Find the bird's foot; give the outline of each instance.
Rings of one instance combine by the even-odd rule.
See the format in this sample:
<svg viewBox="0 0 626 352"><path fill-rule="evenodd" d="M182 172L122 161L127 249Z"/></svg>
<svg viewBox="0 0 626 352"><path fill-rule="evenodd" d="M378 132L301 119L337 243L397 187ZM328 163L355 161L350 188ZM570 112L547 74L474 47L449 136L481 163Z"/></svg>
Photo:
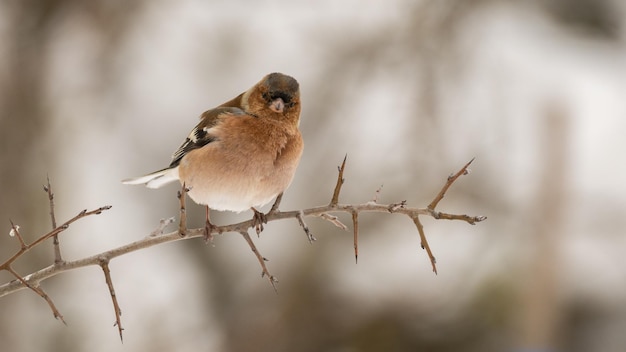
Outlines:
<svg viewBox="0 0 626 352"><path fill-rule="evenodd" d="M260 236L260 234L263 230L264 229L263 224L267 224L267 219L266 214L260 212L253 207L251 209L253 212L252 224L255 229L257 236Z"/></svg>
<svg viewBox="0 0 626 352"><path fill-rule="evenodd" d="M209 243L213 244L213 237L214 239L213 232L215 231L219 231L219 227L215 225L214 225L207 219L205 223L204 234L204 239L207 244Z"/></svg>

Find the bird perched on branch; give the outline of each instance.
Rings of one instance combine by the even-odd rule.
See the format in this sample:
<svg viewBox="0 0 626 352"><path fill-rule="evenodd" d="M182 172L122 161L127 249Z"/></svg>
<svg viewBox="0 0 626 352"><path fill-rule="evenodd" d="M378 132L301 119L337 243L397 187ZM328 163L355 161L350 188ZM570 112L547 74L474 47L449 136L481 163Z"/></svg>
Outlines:
<svg viewBox="0 0 626 352"><path fill-rule="evenodd" d="M195 202L206 206L206 237L208 238L214 227L210 222L209 209L239 212L252 208L256 221L264 217L255 208L266 204L279 195L290 185L302 154L303 142L298 126L301 109L299 84L293 77L279 73L271 73L251 88L233 99L202 114L199 122L173 156L170 164L167 168L139 177L123 180L123 184L144 184L149 188L157 188L177 180L188 189L188 194Z"/></svg>

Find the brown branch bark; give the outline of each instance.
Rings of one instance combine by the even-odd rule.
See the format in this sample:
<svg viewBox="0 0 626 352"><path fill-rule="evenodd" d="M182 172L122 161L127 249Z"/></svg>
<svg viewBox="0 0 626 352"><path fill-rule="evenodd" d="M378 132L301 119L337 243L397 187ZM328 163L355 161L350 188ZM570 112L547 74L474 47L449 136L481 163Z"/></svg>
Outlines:
<svg viewBox="0 0 626 352"><path fill-rule="evenodd" d="M351 214L352 218L353 226L353 243L354 249L355 263L358 263L358 228L359 230L358 221L358 212L353 210Z"/></svg>
<svg viewBox="0 0 626 352"><path fill-rule="evenodd" d="M278 281L276 277L270 274L267 268L265 262L269 260L260 254L256 246L249 235L247 229L239 232L244 238L257 258L262 269L261 277L267 277L275 292L277 292L276 284Z"/></svg>
<svg viewBox="0 0 626 352"><path fill-rule="evenodd" d="M60 261L23 277L13 270L11 264L35 246L67 229L72 223L87 216L99 214L112 207L106 206L90 211L84 210L69 220L40 237L32 243L27 245L19 232L19 227L11 222L11 234L16 236L20 243L20 249L10 258L0 265L0 270L6 270L17 278L0 286L0 298L28 287L47 301L56 319L64 319L50 298L39 286L42 281L67 271L88 266L97 265L102 268L113 304L119 334L122 339L121 310L114 290L108 263L114 258L160 244L205 236L205 228L187 229L183 221L176 231L163 234L164 227L173 222L172 219L162 220L158 228L147 236L129 244L88 257L71 261ZM408 207L406 201L388 204L378 204L378 190L374 200L359 204L338 204L339 195L344 181L345 158L339 168L337 182L330 203L326 205L299 210L283 211L278 210L280 195L269 212L263 218L268 222L291 218L297 220L311 243L315 240L303 217L319 217L344 230L348 228L330 213L346 213L352 216L355 260L358 259L358 222L360 213L377 212L399 214L409 217L417 227L422 248L426 250L434 272L437 273L436 262L432 251L428 244L423 226L418 216L428 216L438 219L463 221L473 225L487 218L483 216L458 215L439 212L435 209L450 187L460 176L468 174L468 167L473 159L455 174L449 176L444 186L430 204L425 208ZM244 238L257 258L262 269L262 277L266 275L275 291L278 280L268 270L265 263L267 259L260 254L248 233L248 229L256 227L255 219L238 223L211 227L211 234L222 234L228 232L240 233ZM181 217L185 216L184 193L179 195L181 208ZM52 194L48 183L46 191ZM51 214L53 208L51 202Z"/></svg>
<svg viewBox="0 0 626 352"><path fill-rule="evenodd" d="M330 205L333 206L337 204L341 188L345 180L344 181L343 175L346 163L347 158L347 154L346 154L341 165L341 166L338 167L338 176L336 184L331 200Z"/></svg>
<svg viewBox="0 0 626 352"><path fill-rule="evenodd" d="M31 290L36 293L46 301L53 313L54 317L60 320L65 324L66 323L61 314L50 297L39 285L39 281L31 280L31 275L21 276L13 269L12 264L31 249L51 237L54 237L68 228L74 222L85 217L102 213L102 211L110 209L110 205L90 211L84 210L60 226L54 228L48 233L43 235L28 246L25 242L19 231L19 226L15 224L11 221L11 228L10 235L17 237L20 243L20 248L16 253L0 265L0 270L6 270L17 278L9 283L17 283L23 287ZM59 257L55 256L55 263L51 266L57 268L63 266L63 261L58 261ZM53 204L51 200L51 215L53 212ZM58 246L58 242L52 245L56 248ZM51 193L48 188L49 197L52 198ZM7 285L6 283L3 287Z"/></svg>
<svg viewBox="0 0 626 352"><path fill-rule="evenodd" d="M52 188L50 182L49 175L47 178L47 184L43 188L44 192L46 192L48 196L50 212L49 213L51 219L52 229L57 228L57 225L54 208L55 208L54 197L54 193L52 192ZM55 234L53 237L54 263L60 263L63 261L60 248L60 244L58 234Z"/></svg>
<svg viewBox="0 0 626 352"><path fill-rule="evenodd" d="M121 322L121 311L114 288L109 267L109 260L105 259L101 259L100 265L103 271L110 296L111 296L114 310L116 321L114 325L118 327L119 336L121 341L123 342L123 328Z"/></svg>

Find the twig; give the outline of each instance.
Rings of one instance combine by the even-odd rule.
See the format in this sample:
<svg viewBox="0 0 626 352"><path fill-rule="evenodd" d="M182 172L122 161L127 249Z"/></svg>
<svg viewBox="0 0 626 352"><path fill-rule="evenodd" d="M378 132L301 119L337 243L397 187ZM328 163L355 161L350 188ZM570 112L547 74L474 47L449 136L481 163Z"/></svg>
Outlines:
<svg viewBox="0 0 626 352"><path fill-rule="evenodd" d="M347 154L346 154L340 167L338 167L338 176L335 188L331 199L330 206L334 206L338 204L338 200L341 189L342 186L345 180L343 177L347 156Z"/></svg>
<svg viewBox="0 0 626 352"><path fill-rule="evenodd" d="M316 239L313 235L309 228L306 224L303 219L303 214L304 213L300 212L296 215L296 217L300 225L303 229L308 240L311 245L313 241L316 241Z"/></svg>
<svg viewBox="0 0 626 352"><path fill-rule="evenodd" d="M24 241L19 231L19 225L14 224L12 220L9 220L11 224L11 228L10 235L11 237L16 236L18 239L20 243L21 249L25 249L27 246Z"/></svg>
<svg viewBox="0 0 626 352"><path fill-rule="evenodd" d="M89 266L96 265L100 266L101 260L111 260L116 257L154 246L160 244L204 236L204 228L200 229L189 229L187 237L181 238L179 234L178 230L165 234L156 236L147 236L144 238L126 245L119 247L88 257L72 261L65 261L61 266L51 265L23 277L24 281L34 284L37 284L47 279L68 271ZM13 280L0 286L0 297L7 295L20 290L26 288L20 280ZM0 268L6 270L4 263Z"/></svg>
<svg viewBox="0 0 626 352"><path fill-rule="evenodd" d="M32 243L21 248L15 254L0 265L0 270L4 270L14 262L18 258L28 251L42 242L66 230L69 226L71 224L82 218L92 215L97 215L102 213L102 212L111 208L111 206L104 206L91 211L84 210L82 211L72 218L51 231L44 235L40 237Z"/></svg>
<svg viewBox="0 0 626 352"><path fill-rule="evenodd" d="M247 231L240 231L239 233L243 236L249 245L251 249L257 258L262 268L261 278L267 276L275 292L277 292L276 283L279 281L274 276L270 274L265 264L268 259L261 255L248 233Z"/></svg>
<svg viewBox="0 0 626 352"><path fill-rule="evenodd" d="M104 274L106 283L108 287L110 295L111 296L115 314L116 321L114 325L118 327L118 330L121 342L123 343L123 328L121 322L121 315L122 313L115 292L113 284L109 267L109 259L105 258L102 258L100 264Z"/></svg>
<svg viewBox="0 0 626 352"><path fill-rule="evenodd" d="M12 256L0 265L0 270L6 270L18 279L1 286L2 287L15 283L30 289L36 293L47 302L55 317L59 319L66 324L61 314L54 304L52 300L39 285L39 280L33 280L32 274L23 277L18 274L12 267L13 262L37 245L67 229L72 223L84 217L99 214L111 208L111 206L106 206L90 211L84 210L72 218L48 233L40 237L31 244L26 245L18 229L19 227L11 221L11 233L17 236L20 243L20 249ZM57 262L50 267L54 270L65 271L65 262Z"/></svg>
<svg viewBox="0 0 626 352"><path fill-rule="evenodd" d="M352 211L353 231L354 251L355 259L355 263L358 263L358 212L356 211Z"/></svg>
<svg viewBox="0 0 626 352"><path fill-rule="evenodd" d="M422 249L425 249L430 260L433 272L437 275L436 260L433 254L429 245L424 231L423 226L420 221L417 215L411 218L412 219L417 228L420 238L420 244Z"/></svg>
<svg viewBox="0 0 626 352"><path fill-rule="evenodd" d="M475 225L478 221L479 222L486 220L488 218L485 216L471 216L463 214L451 214L439 212L432 210L430 215L437 220L458 220L465 221L471 225Z"/></svg>
<svg viewBox="0 0 626 352"><path fill-rule="evenodd" d="M173 223L174 223L175 219L174 217L172 217L165 219L161 219L158 226L150 234L150 236L155 236L163 234L164 231L166 227Z"/></svg>
<svg viewBox="0 0 626 352"><path fill-rule="evenodd" d="M186 236L187 228L186 207L185 203L186 195L189 190L183 182L181 190L177 192L177 197L180 202L180 214L179 231L179 235L182 237Z"/></svg>
<svg viewBox="0 0 626 352"><path fill-rule="evenodd" d="M326 220L330 222L337 227L343 230L347 230L347 226L342 223L338 218L337 216L331 215L327 213L322 213L318 216L321 218Z"/></svg>
<svg viewBox="0 0 626 352"><path fill-rule="evenodd" d="M47 184L43 188L46 193L47 193L49 201L50 214L52 229L55 229L57 226L54 208L55 208L54 199L54 194L52 191L52 189L49 176L47 176ZM60 245L57 233L53 238L54 262L58 264L63 262L63 261L60 249Z"/></svg>
<svg viewBox="0 0 626 352"><path fill-rule="evenodd" d="M464 165L457 173L448 177L446 183L437 195L433 200L427 207L429 209L434 210L438 204L443 198L445 194L449 188L460 176L469 174L468 168L475 158L472 158L469 162Z"/></svg>
<svg viewBox="0 0 626 352"><path fill-rule="evenodd" d="M65 326L67 324L59 311L56 307L51 298L46 294L44 290L37 286L29 284L26 279L22 277L16 272L14 270L10 265L5 270L9 271L13 275L16 277L18 281L22 283L22 284L36 293L46 301L52 311L55 318L61 320Z"/></svg>
<svg viewBox="0 0 626 352"><path fill-rule="evenodd" d="M428 206L427 209L430 213L429 215L436 219L461 220L473 225L478 222L486 220L486 216L476 216L472 217L467 215L458 215L443 213L435 211L436 207L443 198L450 187L460 176L469 174L468 166L474 161L473 157L469 162L464 165L456 174L450 175L447 179L445 184ZM419 219L419 215L417 214L411 217L419 232L421 243L421 247L425 249L431 262L432 268L434 273L437 275L436 260L429 245L422 225Z"/></svg>

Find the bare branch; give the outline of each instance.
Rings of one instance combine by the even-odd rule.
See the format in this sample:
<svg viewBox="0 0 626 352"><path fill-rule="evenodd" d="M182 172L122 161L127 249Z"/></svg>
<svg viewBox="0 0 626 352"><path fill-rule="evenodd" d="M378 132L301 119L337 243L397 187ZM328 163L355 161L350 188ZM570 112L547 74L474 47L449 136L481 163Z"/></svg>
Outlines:
<svg viewBox="0 0 626 352"><path fill-rule="evenodd" d="M445 194L449 188L460 176L469 174L468 168L475 158L472 158L469 162L464 165L456 174L449 176L446 183L443 187L438 194L428 206L428 209L434 210L438 204L443 198Z"/></svg>
<svg viewBox="0 0 626 352"><path fill-rule="evenodd" d="M54 194L52 191L52 189L49 176L47 176L47 184L43 188L48 195L50 212L49 212L51 220L52 228L53 229L57 228L57 224L56 221L54 207L55 209L54 198ZM59 263L63 262L59 243L58 234L55 234L53 237L54 263Z"/></svg>
<svg viewBox="0 0 626 352"><path fill-rule="evenodd" d="M186 229L185 193L189 190L183 185L182 191L178 192L181 212L181 222L177 230L163 235L164 228L174 219L162 220L158 228L146 237L131 243L88 257L72 261L58 261L47 267L25 276L21 276L10 266L14 261L36 246L66 230L72 223L87 216L99 214L112 207L106 206L89 211L83 210L75 216L37 239L32 244L26 244L19 231L19 227L12 222L10 233L18 238L20 246L16 253L0 265L0 270L6 270L17 278L0 286L0 297L27 288L37 293L47 302L55 317L64 322L62 316L50 298L40 287L40 283L44 280L67 271L97 264L102 268L113 303L120 340L122 336L121 312L114 289L109 268L109 262L119 256L164 243L190 239L198 237L211 238L213 233L236 232L242 235L255 255L262 269L262 277L266 275L275 291L278 280L269 273L265 263L267 259L260 254L250 236L248 230L258 225L258 220L252 219L238 223L222 226L210 225L207 213L207 227L200 229ZM468 173L468 167L473 160L469 162L457 173L448 177L445 184L430 204L425 208L408 207L406 201L387 204L378 204L380 187L376 192L373 200L362 204L338 204L339 195L344 181L343 174L346 162L347 155L338 169L338 176L331 202L327 205L298 210L284 211L277 210L283 194L280 194L269 212L263 215L262 223L291 218L297 219L311 243L315 240L303 217L312 216L320 217L345 230L347 228L333 213L346 213L352 215L355 261L358 260L358 222L360 213L375 212L401 214L411 218L419 233L421 246L426 251L431 263L433 272L437 273L435 257L429 245L419 216L428 216L438 219L463 221L472 225L485 220L486 216L474 216L443 213L435 210L449 188L459 177ZM53 196L49 182L44 188L49 194L52 221L55 222L54 214Z"/></svg>
<svg viewBox="0 0 626 352"><path fill-rule="evenodd" d="M339 220L337 216L331 215L327 213L321 213L319 216L319 217L328 221L335 225L337 227L343 230L347 230L347 226L345 225L340 221Z"/></svg>
<svg viewBox="0 0 626 352"><path fill-rule="evenodd" d="M12 237L15 236L17 237L20 243L21 249L24 250L27 246L24 241L19 231L19 225L15 225L12 220L10 220L11 226L10 236Z"/></svg>
<svg viewBox="0 0 626 352"><path fill-rule="evenodd" d="M254 243L249 235L247 231L240 231L240 233L245 239L249 245L251 249L257 258L262 268L261 278L267 276L271 284L275 291L277 293L276 283L279 281L274 276L270 274L265 264L268 259L262 256L256 247Z"/></svg>
<svg viewBox="0 0 626 352"><path fill-rule="evenodd" d="M303 214L304 213L300 212L296 215L296 217L300 225L303 229L308 240L311 245L313 241L316 241L316 239L311 232L309 228L306 224L303 219Z"/></svg>
<svg viewBox="0 0 626 352"><path fill-rule="evenodd" d="M330 204L330 206L334 206L337 205L340 191L343 184L345 180L343 177L343 175L347 158L347 154L346 154L341 165L338 169L338 176L336 185L333 194Z"/></svg>
<svg viewBox="0 0 626 352"><path fill-rule="evenodd" d="M182 237L186 235L187 229L186 207L185 203L186 195L189 190L183 182L181 190L177 192L177 197L180 202L180 216L179 231L179 235Z"/></svg>
<svg viewBox="0 0 626 352"><path fill-rule="evenodd" d="M48 304L53 313L53 316L57 319L61 320L66 326L67 324L58 310L50 297L46 294L44 290L37 286L29 284L26 279L22 277L9 266L5 270L9 271L13 275L26 287L30 289L36 293L45 300Z"/></svg>
<svg viewBox="0 0 626 352"><path fill-rule="evenodd" d="M102 213L102 212L111 208L111 206L104 206L91 211L84 210L72 218L48 233L40 237L32 243L28 245L24 246L10 258L0 265L0 270L5 270L18 258L28 251L42 242L67 229L69 225L82 218L92 215L97 215Z"/></svg>
<svg viewBox="0 0 626 352"><path fill-rule="evenodd" d="M163 234L164 231L166 227L173 223L174 223L175 219L174 217L172 217L165 219L161 219L158 226L150 234L150 236L155 236Z"/></svg>
<svg viewBox="0 0 626 352"><path fill-rule="evenodd" d="M144 238L126 245L110 250L88 257L72 261L66 261L59 265L51 265L23 277L25 282L37 285L44 280L70 270L95 265L100 266L101 260L111 260L116 257L160 244L189 238L204 237L204 229L189 229L187 237L181 238L177 230L166 234L155 236L147 236ZM0 297L7 295L25 288L24 284L18 280L13 280L0 286ZM0 268L5 271L6 261Z"/></svg>
<svg viewBox="0 0 626 352"><path fill-rule="evenodd" d="M488 218L485 216L471 216L463 214L462 215L454 214L443 213L443 212L432 211L432 217L438 220L458 220L465 221L471 225L475 225L478 221L479 222L486 220Z"/></svg>
<svg viewBox="0 0 626 352"><path fill-rule="evenodd" d="M426 250L428 256L430 260L433 272L437 275L436 260L431 250L424 232L423 226L420 221L418 216L417 215L413 217L412 218L412 219L418 230L421 242L421 248Z"/></svg>
<svg viewBox="0 0 626 352"><path fill-rule="evenodd" d="M110 295L112 299L113 306L116 319L114 326L117 326L120 338L123 343L123 328L121 322L121 311L114 288L109 267L109 259L103 258L100 263L102 269L104 274L106 283L108 287Z"/></svg>
<svg viewBox="0 0 626 352"><path fill-rule="evenodd" d="M58 310L50 297L46 294L44 290L39 287L39 281L32 279L32 274L24 277L20 276L12 267L13 262L23 255L31 249L46 240L58 234L68 228L70 224L78 220L87 216L100 214L102 211L110 209L112 206L106 206L91 211L83 210L77 215L60 226L55 228L50 232L40 237L31 244L26 245L16 225L11 221L12 228L11 233L15 234L20 242L20 248L15 254L0 265L0 270L5 270L14 275L18 279L12 281L0 287L4 287L14 283L30 289L36 293L47 302L55 317L59 319L65 324L63 317ZM61 271L64 266L64 262L55 262L50 268Z"/></svg>
<svg viewBox="0 0 626 352"><path fill-rule="evenodd" d="M356 211L352 211L353 231L354 251L355 259L355 263L358 263L358 212Z"/></svg>
<svg viewBox="0 0 626 352"><path fill-rule="evenodd" d="M188 240L198 237L204 237L204 228L188 229L187 237L181 238L177 231L155 236L149 236L126 245L97 254L93 256L73 261L67 261L59 266L52 265L28 275L26 282L39 282L67 271L93 265L99 265L100 258L106 258L110 260L116 257L164 243L182 240ZM392 204L388 205L380 204L365 203L363 204L338 204L333 207L329 205L316 207L300 210L276 212L267 216L268 222L291 218L296 218L301 212L303 217L315 216L324 218L323 213L327 216L332 212L341 212L350 214L354 211L359 213L372 212L401 214L411 217L418 215L433 216L433 212L426 208L414 208ZM251 228L252 220L248 220L239 223L217 227L215 233L234 232L240 232ZM15 280L0 286L0 297L23 289L25 285ZM485 220L484 216L453 219L467 222L471 224ZM0 265L0 269L5 269L6 263ZM50 233L43 236L49 238Z"/></svg>

